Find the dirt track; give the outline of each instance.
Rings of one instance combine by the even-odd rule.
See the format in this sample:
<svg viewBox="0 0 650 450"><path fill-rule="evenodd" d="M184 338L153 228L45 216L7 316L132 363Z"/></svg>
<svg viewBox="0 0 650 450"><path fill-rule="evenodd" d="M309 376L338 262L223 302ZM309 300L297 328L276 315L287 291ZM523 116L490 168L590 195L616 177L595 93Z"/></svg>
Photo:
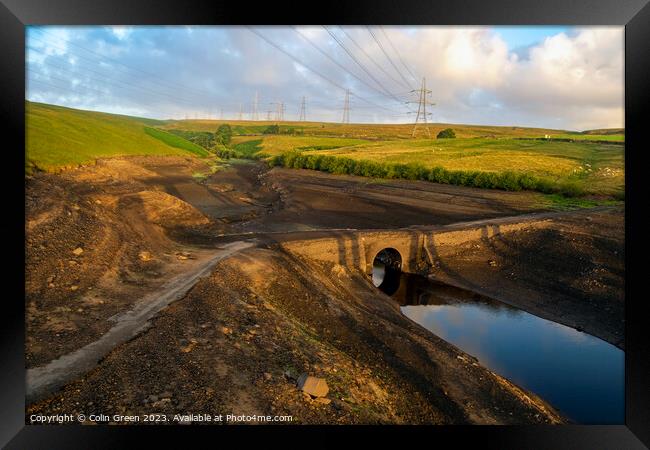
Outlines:
<svg viewBox="0 0 650 450"><path fill-rule="evenodd" d="M150 291L160 289L170 277L189 273L213 254L212 247L247 236L257 238L261 245L218 263L211 276L199 282L186 297L163 310L143 335L114 349L90 374L30 408L28 412L87 412L89 408L107 412L198 411L209 409L295 415L301 423L516 423L562 421L545 403L484 369L461 352L402 317L392 301L375 290L362 275L339 266L326 266L279 251L265 233L335 228L391 228L450 223L538 211L537 196L404 181L374 182L362 178L280 169L266 172L260 164L240 164L198 183L191 174L208 169L194 158L131 158L104 162L58 175L39 175L27 181L27 365L33 369L96 341L115 324L109 318L129 310ZM435 277L466 283L528 309L573 318L576 324L622 346L622 283L624 279L621 210L589 214L590 221L569 214L547 235L509 235L480 248L460 248L446 256ZM303 399L291 380L304 370L322 376L331 384L334 402L325 406ZM486 261L497 260L496 271Z"/></svg>

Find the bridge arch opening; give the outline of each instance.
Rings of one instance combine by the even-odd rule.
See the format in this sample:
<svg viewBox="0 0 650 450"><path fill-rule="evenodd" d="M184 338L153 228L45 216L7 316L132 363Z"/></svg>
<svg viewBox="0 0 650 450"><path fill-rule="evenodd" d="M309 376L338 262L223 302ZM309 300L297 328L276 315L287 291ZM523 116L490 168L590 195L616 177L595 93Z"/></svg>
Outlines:
<svg viewBox="0 0 650 450"><path fill-rule="evenodd" d="M384 248L376 255L373 261L372 278L373 285L377 287L388 295L395 293L399 287L402 262L402 257L398 250L391 248Z"/></svg>

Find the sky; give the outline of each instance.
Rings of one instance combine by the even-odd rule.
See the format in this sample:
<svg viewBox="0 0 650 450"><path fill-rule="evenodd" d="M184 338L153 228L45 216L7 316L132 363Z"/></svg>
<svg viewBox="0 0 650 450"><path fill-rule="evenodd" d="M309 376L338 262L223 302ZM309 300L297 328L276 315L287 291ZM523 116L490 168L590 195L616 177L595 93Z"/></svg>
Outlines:
<svg viewBox="0 0 650 450"><path fill-rule="evenodd" d="M350 121L360 123L408 123L415 120L420 90L425 82L428 122L538 127L572 130L624 127L624 27L501 26L497 27L423 26L412 27L396 26L280 26L264 27L206 26L66 27L32 26L26 28L26 99L77 108L163 119L207 118L216 119L277 119L279 104L284 104L284 120L298 120L304 96L306 120L341 122L346 94L349 90Z"/></svg>

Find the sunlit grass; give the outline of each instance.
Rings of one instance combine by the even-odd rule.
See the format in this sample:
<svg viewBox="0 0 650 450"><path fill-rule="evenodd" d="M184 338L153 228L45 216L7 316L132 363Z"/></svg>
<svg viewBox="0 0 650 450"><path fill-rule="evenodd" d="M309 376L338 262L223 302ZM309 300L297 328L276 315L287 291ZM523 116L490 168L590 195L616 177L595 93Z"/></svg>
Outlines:
<svg viewBox="0 0 650 450"><path fill-rule="evenodd" d="M26 102L26 171L35 169L49 171L91 162L99 158L133 155L192 155L188 141L184 145L176 136L156 130L151 136L144 129L164 123L153 120L73 109L36 103ZM195 152L199 150L192 148Z"/></svg>

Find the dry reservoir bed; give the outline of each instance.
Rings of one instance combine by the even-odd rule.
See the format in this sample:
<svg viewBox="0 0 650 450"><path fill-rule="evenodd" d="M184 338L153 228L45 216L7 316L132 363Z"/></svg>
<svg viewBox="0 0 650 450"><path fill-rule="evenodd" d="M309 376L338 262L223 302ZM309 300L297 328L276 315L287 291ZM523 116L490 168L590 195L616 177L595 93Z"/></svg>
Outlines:
<svg viewBox="0 0 650 450"><path fill-rule="evenodd" d="M299 423L554 423L566 420L544 401L485 368L477 360L402 315L398 303L375 288L365 273L340 262L328 262L286 251L282 240L303 239L321 229L387 229L448 224L537 212L539 207L533 194L486 191L416 182L381 182L302 171L266 170L259 164L236 165L199 182L191 174L205 169L198 160L171 157L115 159L56 175L37 175L27 180L27 260L26 307L28 368L38 369L102 338L115 324L115 319L152 293L164 293L170 277L190 277L221 245L246 240L254 245L217 262L213 269L182 297L152 317L138 336L113 348L91 371L68 380L66 385L29 403L27 414L37 413L192 413L290 414ZM468 288L536 314L584 330L622 347L624 270L622 210L605 210L562 214L552 219L552 226L538 230L523 230L439 251L429 273L438 280ZM296 388L296 380L303 371L328 381L328 401L313 401Z"/></svg>

